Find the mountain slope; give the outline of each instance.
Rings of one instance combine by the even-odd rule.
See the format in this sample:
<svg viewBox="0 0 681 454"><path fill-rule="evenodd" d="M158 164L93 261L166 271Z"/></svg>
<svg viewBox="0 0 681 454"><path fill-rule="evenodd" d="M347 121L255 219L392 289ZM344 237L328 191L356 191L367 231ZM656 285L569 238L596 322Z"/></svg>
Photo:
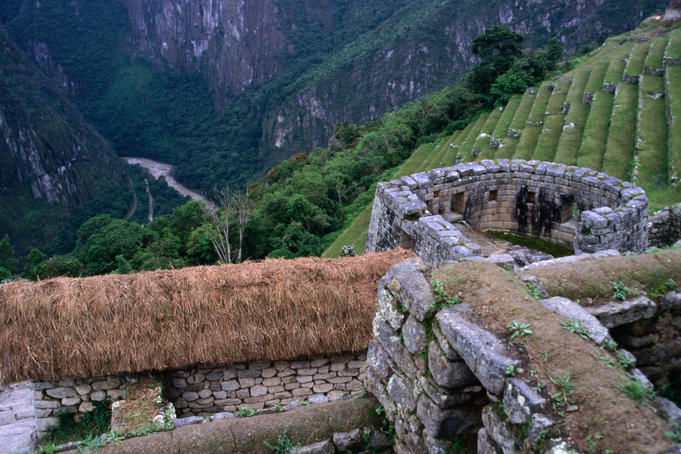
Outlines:
<svg viewBox="0 0 681 454"><path fill-rule="evenodd" d="M0 80L0 129L4 140L0 141L0 155L5 164L0 171L0 187L5 188L29 188L34 198L43 199L52 203L62 203L70 207L81 204L100 193L102 189L113 184L123 182L125 174L122 163L118 160L107 142L85 123L75 107L66 98L9 40L4 30L0 26L0 66L3 76Z"/></svg>
<svg viewBox="0 0 681 454"><path fill-rule="evenodd" d="M527 35L533 45L541 44L552 34L563 38L566 46L573 49L629 27L656 8L663 8L665 0L636 0L625 5L613 0L585 0L573 3L554 0L497 0L489 2L442 0L375 0L367 3L354 0L255 0L247 2L232 0L56 0L49 2L13 0L0 5L0 17L5 17L12 34L50 76L54 77L78 102L87 117L123 154L142 156L176 164L176 177L188 186L208 191L214 186L226 183L245 186L254 176L263 175L273 164L303 149L326 144L335 123L345 121L364 122L458 80L474 61L469 49L471 39L491 24L504 23Z"/></svg>
<svg viewBox="0 0 681 454"><path fill-rule="evenodd" d="M0 160L0 186L2 193L0 205L0 232L27 237L32 232L40 237L46 233L40 229L56 219L40 219L46 212L30 212L29 205L36 204L54 208L51 215L62 216L113 188L127 185L128 179L124 164L114 153L110 145L84 121L77 109L67 98L8 38L4 29L0 26Z"/></svg>
<svg viewBox="0 0 681 454"><path fill-rule="evenodd" d="M648 192L652 210L681 201L681 187L678 180L681 170L681 142L679 138L681 111L681 25L668 26L658 17L652 17L632 32L610 38L599 48L581 60L576 69L545 82L521 96L517 96L496 111L484 114L465 129L431 144L423 145L395 172L395 178L436 167L453 165L457 162L501 158L539 159L589 167L640 185ZM352 244L358 252L363 249L371 209L370 204L325 252L325 256L337 256L343 244Z"/></svg>

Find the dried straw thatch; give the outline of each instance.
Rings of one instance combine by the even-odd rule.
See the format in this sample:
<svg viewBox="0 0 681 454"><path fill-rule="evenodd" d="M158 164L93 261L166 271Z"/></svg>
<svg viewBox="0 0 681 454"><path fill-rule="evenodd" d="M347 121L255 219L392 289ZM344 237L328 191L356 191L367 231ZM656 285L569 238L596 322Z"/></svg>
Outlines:
<svg viewBox="0 0 681 454"><path fill-rule="evenodd" d="M61 278L35 283L21 281L0 286L0 343L2 380L11 382L25 379L42 380L70 376L82 377L181 368L199 364L225 364L255 360L278 360L363 350L369 345L378 281L392 265L413 256L411 252L400 250L385 253L331 260L312 258L293 260L268 260L261 262L124 275L110 275L78 279Z"/></svg>

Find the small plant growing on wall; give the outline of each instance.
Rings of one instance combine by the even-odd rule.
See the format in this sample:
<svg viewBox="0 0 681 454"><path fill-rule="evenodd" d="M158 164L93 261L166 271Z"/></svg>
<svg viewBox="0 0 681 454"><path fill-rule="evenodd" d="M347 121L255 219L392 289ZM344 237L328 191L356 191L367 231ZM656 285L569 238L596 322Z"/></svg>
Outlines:
<svg viewBox="0 0 681 454"><path fill-rule="evenodd" d="M567 321L561 321L561 326L565 329L570 332L578 335L584 339L590 339L590 332L583 326L582 321L576 320L569 320Z"/></svg>
<svg viewBox="0 0 681 454"><path fill-rule="evenodd" d="M530 337L533 333L530 327L532 326L528 323L520 322L516 320L506 326L510 334L509 345L515 341L518 345L520 351L523 351L523 346L530 341Z"/></svg>
<svg viewBox="0 0 681 454"><path fill-rule="evenodd" d="M437 306L441 308L446 307L451 307L454 305L461 303L461 298L457 296L452 297L444 288L441 283L437 280L433 280L431 283Z"/></svg>
<svg viewBox="0 0 681 454"><path fill-rule="evenodd" d="M633 293L622 281L616 282L612 281L611 284L613 288L613 297L620 300L624 301Z"/></svg>

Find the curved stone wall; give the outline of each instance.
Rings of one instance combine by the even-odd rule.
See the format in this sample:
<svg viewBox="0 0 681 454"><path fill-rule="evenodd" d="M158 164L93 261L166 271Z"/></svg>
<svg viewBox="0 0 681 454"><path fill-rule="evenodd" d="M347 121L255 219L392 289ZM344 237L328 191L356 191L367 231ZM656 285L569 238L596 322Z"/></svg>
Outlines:
<svg viewBox="0 0 681 454"><path fill-rule="evenodd" d="M644 191L632 184L589 169L547 162L498 159L434 169L377 185L375 198L365 252L370 253L401 247L413 249L427 260L433 254L439 257L438 263L478 254L475 245L468 243L452 223L463 219L476 230L499 230L531 235L574 248L576 253L616 249L623 251L643 251L647 246L648 199Z"/></svg>

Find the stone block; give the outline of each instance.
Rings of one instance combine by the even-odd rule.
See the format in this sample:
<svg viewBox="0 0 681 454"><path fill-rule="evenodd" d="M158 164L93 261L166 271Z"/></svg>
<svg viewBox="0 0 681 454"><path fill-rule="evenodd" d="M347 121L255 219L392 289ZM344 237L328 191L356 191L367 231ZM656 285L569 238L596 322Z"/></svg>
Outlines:
<svg viewBox="0 0 681 454"><path fill-rule="evenodd" d="M477 454L502 454L501 449L496 444L489 436L486 429L483 427L478 431L477 442Z"/></svg>
<svg viewBox="0 0 681 454"><path fill-rule="evenodd" d="M64 406L72 406L80 404L81 400L80 397L75 396L77 397L68 397L61 400L61 404Z"/></svg>
<svg viewBox="0 0 681 454"><path fill-rule="evenodd" d="M589 307L586 309L590 314L594 316L607 328L612 328L637 321L654 317L657 310L656 304L651 300L645 296L640 296L633 299L622 301L612 301L604 305Z"/></svg>
<svg viewBox="0 0 681 454"><path fill-rule="evenodd" d="M576 320L581 322L583 327L588 331L591 339L599 345L610 338L608 330L586 309L580 306L576 303L566 298L560 297L554 297L539 301L543 306L562 317L569 320Z"/></svg>
<svg viewBox="0 0 681 454"><path fill-rule="evenodd" d="M425 269L423 263L419 260L408 260L395 265L389 269L387 274L381 281L381 285L385 285L390 290L397 295L399 301L417 320L422 321L426 319L432 312L435 306L432 290L430 284L421 271Z"/></svg>
<svg viewBox="0 0 681 454"><path fill-rule="evenodd" d="M464 361L450 361L444 354L437 341L432 341L428 350L428 362L429 370L437 384L445 388L455 388L468 385L476 382L476 379Z"/></svg>
<svg viewBox="0 0 681 454"><path fill-rule="evenodd" d="M333 443L338 451L343 452L354 452L354 450L361 448L363 441L363 432L358 428L349 432L335 433L333 435Z"/></svg>
<svg viewBox="0 0 681 454"><path fill-rule="evenodd" d="M73 388L67 387L56 387L58 388L47 389L45 392L48 396L57 399L61 399L78 396L76 392Z"/></svg>
<svg viewBox="0 0 681 454"><path fill-rule="evenodd" d="M482 410L482 420L486 431L489 436L501 449L504 454L513 454L518 452L515 447L517 443L512 432L505 421L503 421L489 405Z"/></svg>
<svg viewBox="0 0 681 454"><path fill-rule="evenodd" d="M312 390L316 393L326 393L332 390L333 388L333 384L328 383L324 384L315 385Z"/></svg>
<svg viewBox="0 0 681 454"><path fill-rule="evenodd" d="M512 378L507 380L506 389L504 393L503 402L504 410L510 421L514 424L523 424L534 413L541 411L546 403L546 400L531 389L526 383L521 380Z"/></svg>
<svg viewBox="0 0 681 454"><path fill-rule="evenodd" d="M332 442L330 439L322 441L316 443L300 447L296 447L291 450L291 454L334 454L336 451Z"/></svg>
<svg viewBox="0 0 681 454"><path fill-rule="evenodd" d="M253 386L250 390L250 393L252 397L256 397L263 396L267 394L267 389L265 386L259 385L255 385L257 386Z"/></svg>
<svg viewBox="0 0 681 454"><path fill-rule="evenodd" d="M503 392L505 381L505 371L509 366L517 365L517 361L508 357L504 346L494 335L467 320L460 314L461 308L446 308L439 312L436 317L442 333L451 345L461 356L472 372L489 392L499 395Z"/></svg>
<svg viewBox="0 0 681 454"><path fill-rule="evenodd" d="M422 324L414 316L409 316L402 329L403 340L406 348L412 355L417 355L425 352L427 345L427 338L425 329Z"/></svg>
<svg viewBox="0 0 681 454"><path fill-rule="evenodd" d="M239 389L240 387L239 383L235 380L229 380L231 381L222 382L221 385L223 391L234 391Z"/></svg>
<svg viewBox="0 0 681 454"><path fill-rule="evenodd" d="M387 393L396 405L400 406L404 409L407 410L415 408L416 404L416 397L408 381L399 375L394 373L389 380L386 389Z"/></svg>
<svg viewBox="0 0 681 454"><path fill-rule="evenodd" d="M102 401L106 399L106 392L102 390L96 390L98 391L93 391L90 395L90 399L93 401Z"/></svg>
<svg viewBox="0 0 681 454"><path fill-rule="evenodd" d="M200 424L204 422L204 418L199 416L189 416L191 417L179 418L175 419L174 422L174 428L178 428L190 425L199 424Z"/></svg>

